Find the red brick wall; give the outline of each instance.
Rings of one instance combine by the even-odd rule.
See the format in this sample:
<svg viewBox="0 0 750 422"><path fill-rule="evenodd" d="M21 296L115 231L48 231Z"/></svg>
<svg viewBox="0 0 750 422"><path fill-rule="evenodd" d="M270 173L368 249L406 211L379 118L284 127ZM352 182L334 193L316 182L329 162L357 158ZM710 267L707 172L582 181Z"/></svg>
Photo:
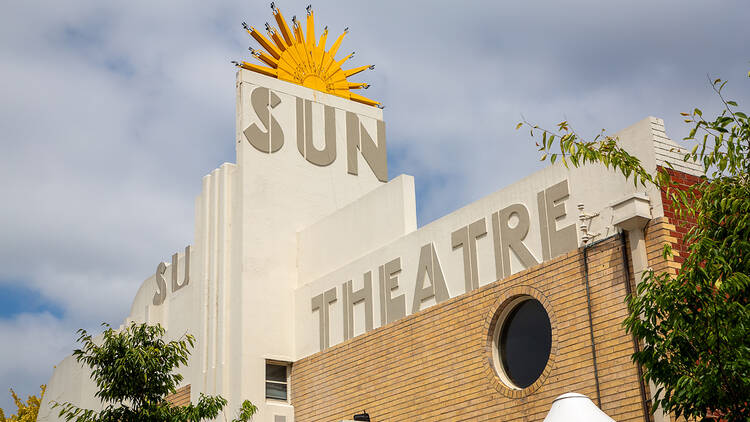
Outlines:
<svg viewBox="0 0 750 422"><path fill-rule="evenodd" d="M678 272L687 255L687 245L684 238L690 228L696 224L695 218L690 216L678 216L676 208L666 191L661 191L664 215L664 219L653 219L646 229L646 235L649 240L648 245L648 254L649 264L655 271L666 271L674 275ZM686 190L703 179L699 177L672 169L658 167L670 174L673 184L672 189ZM669 243L672 248L673 256L666 261L661 257L664 243ZM684 418L677 418L671 413L671 420L682 422Z"/></svg>
<svg viewBox="0 0 750 422"><path fill-rule="evenodd" d="M674 253L675 251L674 260L677 264L682 264L686 255L686 246L683 239L688 230L696 223L695 218L687 216L678 217L674 204L665 191L662 191L661 195L663 204L664 216L668 218L669 222L675 226L675 230L671 234L676 240L672 246ZM671 169L661 168L668 173L672 179L674 185L673 189L686 190L691 186L699 182L701 178L696 176Z"/></svg>

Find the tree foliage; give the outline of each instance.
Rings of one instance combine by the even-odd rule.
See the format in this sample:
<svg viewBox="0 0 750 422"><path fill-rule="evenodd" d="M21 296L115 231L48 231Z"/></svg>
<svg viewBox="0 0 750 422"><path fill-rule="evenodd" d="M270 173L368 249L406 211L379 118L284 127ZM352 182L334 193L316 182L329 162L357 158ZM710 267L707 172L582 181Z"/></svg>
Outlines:
<svg viewBox="0 0 750 422"><path fill-rule="evenodd" d="M238 418L234 419L233 422L247 422L258 412L258 408L248 400L245 400L240 408Z"/></svg>
<svg viewBox="0 0 750 422"><path fill-rule="evenodd" d="M177 340L167 342L162 339L166 331L160 326L133 323L118 332L107 325L101 340L95 340L85 329L78 330L81 347L73 352L77 361L89 367L98 391L95 395L103 404L103 409L99 411L81 408L71 403L54 403L53 407L60 408L60 416L68 420L83 422L174 421L198 421L216 418L228 402L220 396L208 396L201 393L198 403L181 406L175 405L166 400L167 395L174 394L183 377L174 371L180 366L187 365L190 349L194 346L195 338L188 334ZM234 421L247 421L258 410L246 399L239 419Z"/></svg>
<svg viewBox="0 0 750 422"><path fill-rule="evenodd" d="M700 162L707 175L689 188L677 188L666 169L660 168L653 172L643 167L639 159L621 148L617 138L601 132L591 140L582 139L564 121L554 130L547 130L523 121L516 128L527 126L535 137L543 160L561 160L565 166L579 166L589 163L600 163L621 173L636 185L656 185L674 202L678 219L696 219L683 239L688 253L677 275L647 271L638 285L637 295L628 298L629 314L623 325L645 346L632 359L644 367L644 379L658 385L653 409L660 405L667 411L689 418L704 418L712 414L731 421L750 421L750 120L734 101L725 99L723 91L726 82L716 78L710 84L725 107L718 116L707 120L699 108L681 115L692 128L685 140L693 144L692 149L684 155L684 161ZM668 244L664 250L665 260L672 252Z"/></svg>
<svg viewBox="0 0 750 422"><path fill-rule="evenodd" d="M43 398L46 389L46 385L42 385L40 388L40 394L38 398L34 395L29 396L25 404L21 399L20 399L13 389L10 389L11 396L13 397L17 410L16 414L6 418L3 409L0 408L0 422L36 422L39 410L40 404Z"/></svg>

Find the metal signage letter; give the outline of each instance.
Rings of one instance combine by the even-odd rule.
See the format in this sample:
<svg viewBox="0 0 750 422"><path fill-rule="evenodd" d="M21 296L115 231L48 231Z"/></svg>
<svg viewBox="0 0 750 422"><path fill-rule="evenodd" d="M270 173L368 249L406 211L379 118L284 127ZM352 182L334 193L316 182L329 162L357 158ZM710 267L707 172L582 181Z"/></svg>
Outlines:
<svg viewBox="0 0 750 422"><path fill-rule="evenodd" d="M379 181L388 182L387 158L385 134L385 124L382 120L377 120L377 146L364 127L355 113L347 112L346 117L347 164L347 173L354 175L358 175L358 162L357 151L358 149Z"/></svg>
<svg viewBox="0 0 750 422"><path fill-rule="evenodd" d="M253 90L250 97L252 107L261 123L264 127L260 129L255 122L243 131L243 132L250 144L258 150L265 153L272 153L277 151L283 146L284 140L283 132L279 123L269 110L278 106L281 100L275 93L264 87L258 87Z"/></svg>
<svg viewBox="0 0 750 422"><path fill-rule="evenodd" d="M297 145L300 153L308 162L320 166L327 166L334 162L336 158L336 143L335 110L333 107L324 105L324 135L325 145L323 150L319 150L314 146L313 141L312 101L296 98L296 105Z"/></svg>
<svg viewBox="0 0 750 422"><path fill-rule="evenodd" d="M167 267L164 262L160 262L157 267L155 275L155 279L157 286L157 290L154 295L152 303L157 306L162 304L165 300L167 291L166 282L164 276Z"/></svg>

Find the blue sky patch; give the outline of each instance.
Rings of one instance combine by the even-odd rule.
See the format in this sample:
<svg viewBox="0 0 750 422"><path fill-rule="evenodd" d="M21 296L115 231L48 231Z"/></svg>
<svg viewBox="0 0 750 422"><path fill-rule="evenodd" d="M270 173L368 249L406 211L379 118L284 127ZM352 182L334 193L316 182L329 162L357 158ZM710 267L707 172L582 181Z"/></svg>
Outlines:
<svg viewBox="0 0 750 422"><path fill-rule="evenodd" d="M0 318L11 318L20 313L37 313L48 312L57 318L62 318L64 311L59 305L52 303L42 296L35 290L17 284L11 284L4 282L0 282Z"/></svg>

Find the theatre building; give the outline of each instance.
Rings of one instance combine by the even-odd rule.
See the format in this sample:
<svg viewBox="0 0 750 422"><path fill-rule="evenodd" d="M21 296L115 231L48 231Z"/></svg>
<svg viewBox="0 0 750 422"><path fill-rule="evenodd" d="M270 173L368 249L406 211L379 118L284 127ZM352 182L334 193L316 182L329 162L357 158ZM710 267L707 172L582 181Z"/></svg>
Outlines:
<svg viewBox="0 0 750 422"><path fill-rule="evenodd" d="M625 297L634 291L643 270L674 271L679 267L682 232L667 198L656 188L635 186L621 175L596 164L577 168L551 165L422 227L417 226L414 179L407 175L388 175L385 120L377 103L351 91L362 87L345 79L363 69L342 70L333 58L343 35L325 52L327 30L316 40L311 10L305 23L287 24L275 8L276 28L261 36L252 26L247 29L266 51L253 53L268 65L239 64L236 86L236 163L224 163L202 179L202 189L195 202L194 243L178 248L167 263L156 260L134 298L126 323L162 324L171 339L191 332L197 339L174 402L196 401L200 393L228 398L227 420L246 398L261 409L253 420L271 422L342 421L366 410L372 421L542 421L556 396L570 392L584 394L616 421L669 420L664 416L647 414L653 388L639 380L639 369L630 359L639 346L621 325L627 314ZM662 120L650 116L617 133L621 144L651 170L672 164L675 178L689 184L702 169L683 161L676 144L666 136ZM57 365L42 404L40 420L57 420L57 412L49 409L50 401L69 401L88 408L100 408L88 373L70 356ZM660 253L665 242L675 245L676 258L664 259ZM298 64L306 52L309 62Z"/></svg>

